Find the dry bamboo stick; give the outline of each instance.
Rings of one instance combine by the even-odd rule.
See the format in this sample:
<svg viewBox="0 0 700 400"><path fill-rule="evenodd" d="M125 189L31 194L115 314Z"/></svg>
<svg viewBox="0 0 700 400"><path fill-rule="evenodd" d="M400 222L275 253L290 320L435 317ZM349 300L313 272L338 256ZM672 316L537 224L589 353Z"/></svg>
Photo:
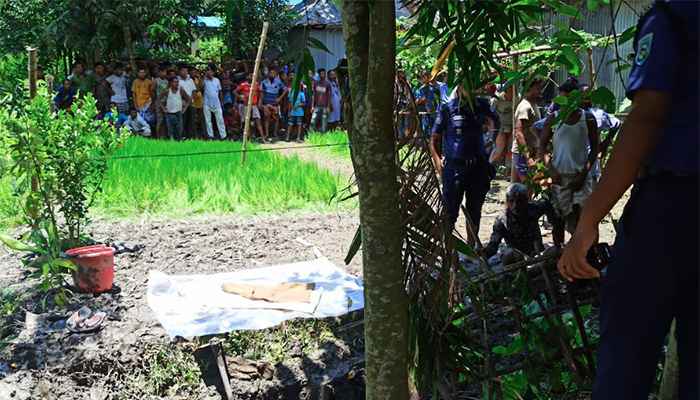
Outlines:
<svg viewBox="0 0 700 400"><path fill-rule="evenodd" d="M242 148L242 164L244 164L246 158L247 144L250 126L250 120L252 108L253 97L257 94L255 88L256 87L260 61L264 50L265 40L269 26L269 22L264 22L254 68L250 93L249 92L248 105L246 111L244 127L244 134Z"/></svg>

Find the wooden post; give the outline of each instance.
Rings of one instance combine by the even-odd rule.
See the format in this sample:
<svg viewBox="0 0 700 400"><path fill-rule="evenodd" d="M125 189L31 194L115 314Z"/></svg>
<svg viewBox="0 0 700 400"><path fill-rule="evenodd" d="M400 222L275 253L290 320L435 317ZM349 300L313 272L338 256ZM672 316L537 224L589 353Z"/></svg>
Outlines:
<svg viewBox="0 0 700 400"><path fill-rule="evenodd" d="M36 49L30 47L28 50L28 60L29 58L28 67L29 82L30 98L32 99L36 97L37 93L37 68L37 56Z"/></svg>
<svg viewBox="0 0 700 400"><path fill-rule="evenodd" d="M37 95L38 87L37 83L38 79L37 73L38 69L37 58L37 53L35 48L28 48L28 64L29 86L30 99L34 99ZM29 211L33 222L34 222L34 229L38 229L37 223L37 210L35 206L32 206ZM38 180L32 173L31 182L31 193L32 195L38 191Z"/></svg>
<svg viewBox="0 0 700 400"><path fill-rule="evenodd" d="M587 51L589 70L590 79L591 83L591 86L593 90L597 89L596 76L594 61L592 50L590 47Z"/></svg>
<svg viewBox="0 0 700 400"><path fill-rule="evenodd" d="M511 105L512 109L511 113L512 117L512 139L514 143L516 139L516 134L517 120L516 116L517 100L519 97L518 86L518 82L513 82L512 87L512 94ZM517 173L517 169L513 163L511 166L511 182L516 182L515 178ZM513 71L518 71L518 55L513 55ZM506 159L506 164L508 161Z"/></svg>
<svg viewBox="0 0 700 400"><path fill-rule="evenodd" d="M264 22L259 46L254 66L254 69L251 86L252 85L248 100L248 105L246 111L244 127L244 132L242 150L242 164L245 164L246 154L246 149L250 126L250 121L253 97L256 93L255 88L259 71L259 66L262 54L264 50L265 40L269 25L269 22Z"/></svg>

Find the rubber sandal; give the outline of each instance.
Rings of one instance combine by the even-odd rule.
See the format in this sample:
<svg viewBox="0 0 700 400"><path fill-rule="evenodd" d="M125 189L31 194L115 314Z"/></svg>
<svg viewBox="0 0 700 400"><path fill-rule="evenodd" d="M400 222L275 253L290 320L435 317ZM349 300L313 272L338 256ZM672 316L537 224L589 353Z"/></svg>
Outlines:
<svg viewBox="0 0 700 400"><path fill-rule="evenodd" d="M93 314L91 309L85 306L76 311L66 320L66 325L75 327L81 324Z"/></svg>
<svg viewBox="0 0 700 400"><path fill-rule="evenodd" d="M69 322L73 316L68 320L66 324L66 328L70 331L74 333L87 333L96 331L100 328L106 316L106 312L97 312L79 322L76 322L79 318L71 322Z"/></svg>

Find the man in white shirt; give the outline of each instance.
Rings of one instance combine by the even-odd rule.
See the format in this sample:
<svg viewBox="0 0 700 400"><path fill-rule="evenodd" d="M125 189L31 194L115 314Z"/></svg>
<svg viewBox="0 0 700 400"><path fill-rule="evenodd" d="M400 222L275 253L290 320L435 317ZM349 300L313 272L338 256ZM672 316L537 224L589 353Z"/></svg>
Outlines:
<svg viewBox="0 0 700 400"><path fill-rule="evenodd" d="M115 68L115 73L107 78L106 81L109 85L108 90L111 96L110 101L116 104L118 112L125 114L129 112L128 100L126 86L126 74L123 70L123 66L121 64L117 64Z"/></svg>
<svg viewBox="0 0 700 400"><path fill-rule="evenodd" d="M196 116L196 111L194 107L189 107L183 116L184 138L194 139L197 135ZM191 98L197 89L193 78L188 75L189 68L183 64L180 68L179 83L179 87ZM184 107L184 100L183 105Z"/></svg>
<svg viewBox="0 0 700 400"><path fill-rule="evenodd" d="M219 79L214 76L214 69L208 66L205 70L205 77L200 84L200 89L203 94L203 101L204 115L208 136L211 141L215 138L211 119L213 113L215 118L219 135L222 140L226 138L226 132L223 117L223 97L221 92L222 88Z"/></svg>
<svg viewBox="0 0 700 400"><path fill-rule="evenodd" d="M130 114L126 121L124 125L134 134L138 134L145 137L151 137L151 129L149 124L140 116L135 108L130 109Z"/></svg>

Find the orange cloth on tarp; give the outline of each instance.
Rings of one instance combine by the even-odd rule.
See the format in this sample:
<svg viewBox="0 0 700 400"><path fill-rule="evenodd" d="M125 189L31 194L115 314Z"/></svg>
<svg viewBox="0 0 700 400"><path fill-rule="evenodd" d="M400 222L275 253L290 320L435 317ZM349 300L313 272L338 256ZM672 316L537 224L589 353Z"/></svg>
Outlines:
<svg viewBox="0 0 700 400"><path fill-rule="evenodd" d="M304 302L309 303L311 294L315 287L315 283L305 283L285 282L272 286L250 285L242 285L231 283L226 283L222 284L222 289L227 293L239 295L254 300L263 300L271 302Z"/></svg>

